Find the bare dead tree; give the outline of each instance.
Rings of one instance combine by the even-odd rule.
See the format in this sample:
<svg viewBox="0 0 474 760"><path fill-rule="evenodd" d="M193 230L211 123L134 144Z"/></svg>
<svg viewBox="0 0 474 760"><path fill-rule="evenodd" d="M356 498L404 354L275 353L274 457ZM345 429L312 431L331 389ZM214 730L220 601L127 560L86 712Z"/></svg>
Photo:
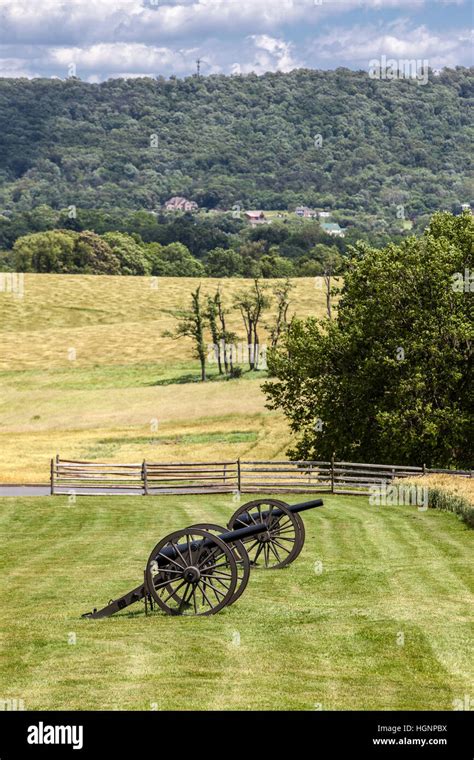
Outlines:
<svg viewBox="0 0 474 760"><path fill-rule="evenodd" d="M329 249L323 258L322 263L322 271L325 288L326 300L326 309L328 319L332 320L332 297L335 293L332 287L332 280L335 275L340 272L343 265L343 258L336 248L333 245L332 249Z"/></svg>
<svg viewBox="0 0 474 760"><path fill-rule="evenodd" d="M237 295L234 305L240 311L244 324L249 352L249 370L258 369L259 349L259 343L258 328L263 312L270 306L270 298L266 295L265 290L260 284L259 279L255 278L252 290L244 291Z"/></svg>
<svg viewBox="0 0 474 760"><path fill-rule="evenodd" d="M274 324L268 327L270 335L271 344L271 348L276 348L282 333L288 329L288 312L290 305L290 293L293 288L293 286L289 278L287 278L284 283L280 283L275 287L273 292L277 300L277 312L275 322Z"/></svg>
<svg viewBox="0 0 474 760"><path fill-rule="evenodd" d="M207 301L207 307L205 315L208 321L213 342L215 356L217 361L219 374L223 374L221 350L221 336L217 321L218 319L218 306L216 300L219 291L213 296L208 296Z"/></svg>
<svg viewBox="0 0 474 760"><path fill-rule="evenodd" d="M323 272L323 277L325 285L326 299L326 306L328 319L332 319L331 291L331 284L332 268L326 268Z"/></svg>
<svg viewBox="0 0 474 760"><path fill-rule="evenodd" d="M190 310L164 310L166 313L170 314L178 320L178 325L174 331L166 331L162 335L176 339L185 337L193 339L194 344L194 355L199 359L201 368L201 381L206 382L206 349L204 339L204 317L201 304L200 295L201 285L191 295L192 302Z"/></svg>
<svg viewBox="0 0 474 760"><path fill-rule="evenodd" d="M233 370L233 354L232 347L237 338L236 334L228 330L226 319L229 312L225 309L221 294L220 287L218 287L214 300L217 311L217 316L220 324L219 335L219 343L224 363L224 366L226 375L232 374Z"/></svg>

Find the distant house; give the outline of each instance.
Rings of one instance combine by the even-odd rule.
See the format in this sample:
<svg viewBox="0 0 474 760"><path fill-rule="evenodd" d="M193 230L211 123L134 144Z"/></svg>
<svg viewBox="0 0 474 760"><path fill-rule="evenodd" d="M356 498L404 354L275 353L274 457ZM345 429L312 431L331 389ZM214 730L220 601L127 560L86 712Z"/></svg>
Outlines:
<svg viewBox="0 0 474 760"><path fill-rule="evenodd" d="M264 224L268 223L268 222L263 211L247 211L244 215L247 220L252 226L256 226L260 224Z"/></svg>
<svg viewBox="0 0 474 760"><path fill-rule="evenodd" d="M172 198L165 202L164 207L166 211L177 211L192 212L197 211L199 207L197 203L193 201L191 201L184 197L178 196Z"/></svg>
<svg viewBox="0 0 474 760"><path fill-rule="evenodd" d="M317 213L316 211L312 209L305 206L300 206L295 209L296 216L297 214L299 217L308 218L312 218L316 217Z"/></svg>
<svg viewBox="0 0 474 760"><path fill-rule="evenodd" d="M331 216L331 212L329 211L324 211L322 210L317 212L320 219L321 218L330 218Z"/></svg>
<svg viewBox="0 0 474 760"><path fill-rule="evenodd" d="M461 203L461 208L462 212L466 211L467 210L471 212L471 216L473 213L473 211L470 203L463 203L462 205Z"/></svg>
<svg viewBox="0 0 474 760"><path fill-rule="evenodd" d="M332 236L339 237L345 237L345 230L340 227L338 223L321 223L321 227L324 232Z"/></svg>

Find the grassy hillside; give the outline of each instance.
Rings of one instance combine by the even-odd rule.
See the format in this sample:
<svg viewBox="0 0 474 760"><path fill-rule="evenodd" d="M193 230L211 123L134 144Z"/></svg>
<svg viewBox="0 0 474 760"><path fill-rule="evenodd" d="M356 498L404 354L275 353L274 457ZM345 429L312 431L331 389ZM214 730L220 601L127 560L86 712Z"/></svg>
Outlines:
<svg viewBox="0 0 474 760"><path fill-rule="evenodd" d="M164 311L185 306L199 281L183 278L103 277L26 274L24 282L24 298L0 291L0 482L39 482L47 480L49 458L58 451L65 457L123 461L191 459L244 456L269 457L283 455L290 436L281 415L267 411L260 387L261 373L247 374L240 380L222 381L212 377L208 384L193 382L199 375L190 340L163 338L163 332L173 327L174 319ZM295 279L290 313L324 315L325 298L320 279ZM250 284L246 280L230 279L220 283L224 299L230 306L234 293ZM243 328L237 310L229 318L229 326L243 341ZM214 292L218 280L202 280L202 294ZM266 330L261 330L261 342L266 340ZM75 349L76 357L72 362L70 349Z"/></svg>
<svg viewBox="0 0 474 760"><path fill-rule="evenodd" d="M468 643L472 602L472 532L452 515L432 510L422 513L411 507L372 507L362 497L326 497L324 508L305 514L307 537L304 551L295 563L283 571L254 571L244 596L233 606L210 618L170 618L157 613L145 618L141 603L127 613L101 621L82 620L80 614L137 585L154 542L170 531L203 519L224 523L235 508L230 496L172 497L79 498L75 505L68 505L67 497L0 500L0 529L3 600L0 611L0 692L3 698L24 698L26 709L164 710L169 709L392 709L449 710L472 691L474 671ZM315 562L322 562L322 572L315 572Z"/></svg>

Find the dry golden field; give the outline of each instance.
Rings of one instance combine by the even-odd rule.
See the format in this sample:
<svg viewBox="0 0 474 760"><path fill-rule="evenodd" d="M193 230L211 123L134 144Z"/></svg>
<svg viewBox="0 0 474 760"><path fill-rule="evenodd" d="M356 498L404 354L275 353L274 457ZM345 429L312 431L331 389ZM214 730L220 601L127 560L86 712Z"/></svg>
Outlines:
<svg viewBox="0 0 474 760"><path fill-rule="evenodd" d="M462 497L474 505L474 478L455 477L445 474L432 474L417 478L411 478L411 481L416 484L420 484L429 488L438 488L456 496Z"/></svg>
<svg viewBox="0 0 474 760"><path fill-rule="evenodd" d="M245 374L240 380L195 382L198 372L190 339L174 340L162 334L174 327L175 319L166 311L186 306L199 280L189 278L168 278L47 275L25 274L23 295L0 291L0 482L47 482L50 457L59 452L63 457L115 461L140 461L144 458L159 461L235 458L246 455L253 458L283 456L291 436L282 415L267 410L260 386L262 373ZM325 296L320 278L295 279L290 314L324 316ZM220 280L222 295L230 309L235 293L250 286L251 282L239 279ZM229 328L245 339L240 314L234 309L229 316ZM202 295L213 294L220 281L202 279ZM266 341L266 330L261 330L261 342ZM268 280L270 291L276 282Z"/></svg>

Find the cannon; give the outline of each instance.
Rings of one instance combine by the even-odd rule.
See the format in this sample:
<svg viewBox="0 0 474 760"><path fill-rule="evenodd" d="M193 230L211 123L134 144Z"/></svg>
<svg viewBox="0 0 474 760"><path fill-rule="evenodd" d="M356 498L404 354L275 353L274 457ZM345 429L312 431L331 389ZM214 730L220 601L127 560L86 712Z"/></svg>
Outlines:
<svg viewBox="0 0 474 760"><path fill-rule="evenodd" d="M239 508L230 520L227 528L211 523L201 523L173 532L158 542L148 558L142 583L135 588L100 609L85 613L82 617L92 619L106 618L141 600L145 601L145 612L156 605L168 615L211 615L232 604L241 596L247 586L252 565L257 567L259 558L263 557L265 568L283 567L293 561L300 553L304 542L304 526L298 512L322 506L323 501L316 500L290 506L281 501L264 499L251 502Z"/></svg>

